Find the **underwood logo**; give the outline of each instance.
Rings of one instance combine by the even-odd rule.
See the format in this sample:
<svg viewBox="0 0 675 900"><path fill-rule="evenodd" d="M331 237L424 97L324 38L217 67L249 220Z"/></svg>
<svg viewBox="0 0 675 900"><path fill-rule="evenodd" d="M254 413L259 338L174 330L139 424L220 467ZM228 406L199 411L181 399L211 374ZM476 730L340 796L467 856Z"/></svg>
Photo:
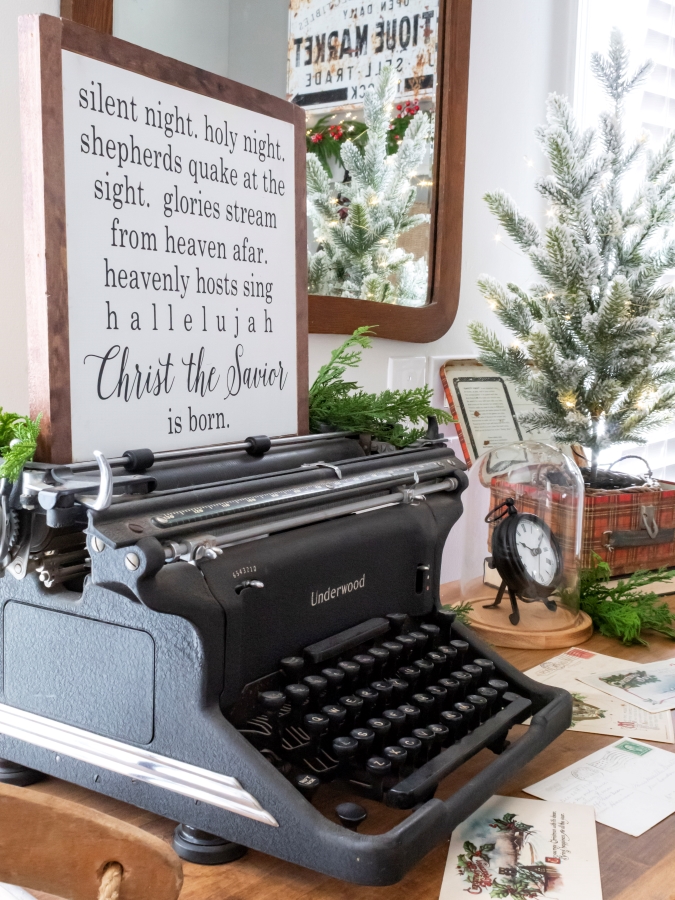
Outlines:
<svg viewBox="0 0 675 900"><path fill-rule="evenodd" d="M334 587L327 588L322 592L316 591L312 591L311 598L311 605L315 606L344 595L363 588L365 585L365 573L359 578L357 578L350 582Z"/></svg>

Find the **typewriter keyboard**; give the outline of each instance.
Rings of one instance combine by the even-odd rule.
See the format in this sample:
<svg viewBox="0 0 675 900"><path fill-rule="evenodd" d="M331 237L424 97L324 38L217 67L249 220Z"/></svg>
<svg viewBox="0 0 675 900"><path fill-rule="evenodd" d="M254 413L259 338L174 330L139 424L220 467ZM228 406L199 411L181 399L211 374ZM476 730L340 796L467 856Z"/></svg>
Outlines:
<svg viewBox="0 0 675 900"><path fill-rule="evenodd" d="M337 780L347 782L353 790L398 809L409 809L431 798L442 779L485 746L498 753L506 747L509 728L532 715L531 700L510 690L510 685L500 674L498 660L478 656L467 641L455 634L453 612L436 611L424 620L397 613L371 620L304 649L303 654L280 659L279 671L247 687L231 717L240 730L310 801L322 783ZM347 827L356 828L365 812L357 804L345 804L339 816Z"/></svg>

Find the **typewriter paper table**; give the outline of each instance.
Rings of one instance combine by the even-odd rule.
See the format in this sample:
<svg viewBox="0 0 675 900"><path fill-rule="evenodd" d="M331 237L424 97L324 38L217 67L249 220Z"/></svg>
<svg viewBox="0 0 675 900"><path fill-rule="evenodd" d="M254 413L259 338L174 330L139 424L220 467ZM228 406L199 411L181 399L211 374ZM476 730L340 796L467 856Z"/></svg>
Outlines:
<svg viewBox="0 0 675 900"><path fill-rule="evenodd" d="M370 900L375 897L390 900L436 900L439 895L448 846L444 843L429 854L400 883L386 887L365 887L344 883L251 850L240 860L225 866L209 868L183 863L185 879L181 900L323 900ZM634 838L604 826L597 827L604 900L674 900L675 844L675 816L671 816L639 838ZM527 797L521 789L613 742L613 737L567 731L500 790L500 794ZM175 824L152 814L55 779L50 779L26 789L50 793L82 803L122 819L170 841ZM675 652L675 644L659 637L650 638L650 648L624 648L615 641L596 635L584 646L591 650L642 663L671 657ZM493 755L485 749L442 783L437 796L445 798L476 774ZM369 816L361 830L365 833L376 833L392 827L404 814L368 800L360 800L368 808ZM502 650L503 655L523 672L560 651ZM324 788L325 811L328 815L343 796L336 790L333 796ZM38 900L52 900L47 895L35 893ZM661 748L674 751L675 745L658 744ZM675 596L668 601L675 610Z"/></svg>

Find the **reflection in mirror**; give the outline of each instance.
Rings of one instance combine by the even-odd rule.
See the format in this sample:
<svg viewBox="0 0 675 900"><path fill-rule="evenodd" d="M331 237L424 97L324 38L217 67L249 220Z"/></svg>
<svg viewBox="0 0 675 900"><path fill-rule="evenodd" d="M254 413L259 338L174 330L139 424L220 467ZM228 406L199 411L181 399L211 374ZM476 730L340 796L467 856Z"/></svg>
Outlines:
<svg viewBox="0 0 675 900"><path fill-rule="evenodd" d="M429 257L439 0L375 0L365 3L342 0L239 0L230 4L228 77L291 100L305 109L307 117L310 294L359 298L409 306L426 305L429 292L428 263Z"/></svg>
<svg viewBox="0 0 675 900"><path fill-rule="evenodd" d="M438 0L383 0L358 4L327 0L290 0L289 18L287 98L307 109L309 274L309 293L419 306L427 303L437 42Z"/></svg>

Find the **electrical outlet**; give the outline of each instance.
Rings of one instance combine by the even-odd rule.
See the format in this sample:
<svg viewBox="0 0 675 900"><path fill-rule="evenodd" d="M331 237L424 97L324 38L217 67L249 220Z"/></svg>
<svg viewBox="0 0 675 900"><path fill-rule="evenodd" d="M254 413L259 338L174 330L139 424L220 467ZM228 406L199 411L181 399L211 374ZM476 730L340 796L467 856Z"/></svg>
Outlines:
<svg viewBox="0 0 675 900"><path fill-rule="evenodd" d="M426 384L427 358L423 357L389 358L387 384L389 390L404 390L422 387Z"/></svg>

